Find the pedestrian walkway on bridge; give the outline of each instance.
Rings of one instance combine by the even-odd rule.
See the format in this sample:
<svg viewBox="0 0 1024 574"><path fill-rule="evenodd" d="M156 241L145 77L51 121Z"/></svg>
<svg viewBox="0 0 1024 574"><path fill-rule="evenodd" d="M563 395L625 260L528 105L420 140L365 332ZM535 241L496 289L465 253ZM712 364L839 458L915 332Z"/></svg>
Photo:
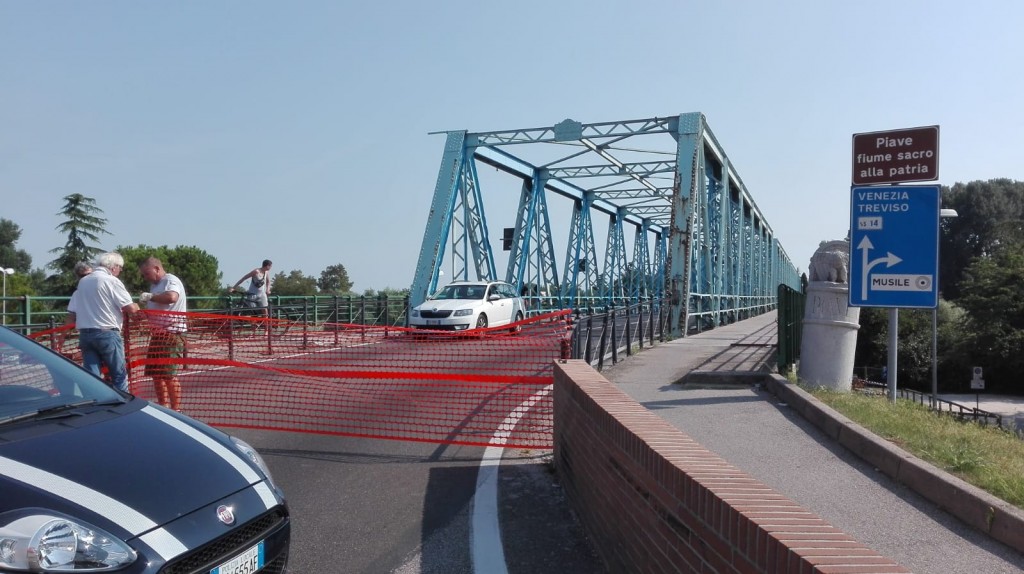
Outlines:
<svg viewBox="0 0 1024 574"><path fill-rule="evenodd" d="M851 453L755 382L774 368L776 335L775 312L660 344L602 371L602 375L642 405L729 462L809 510L871 548L919 574L1018 573L1024 571L1024 556L969 526Z"/></svg>

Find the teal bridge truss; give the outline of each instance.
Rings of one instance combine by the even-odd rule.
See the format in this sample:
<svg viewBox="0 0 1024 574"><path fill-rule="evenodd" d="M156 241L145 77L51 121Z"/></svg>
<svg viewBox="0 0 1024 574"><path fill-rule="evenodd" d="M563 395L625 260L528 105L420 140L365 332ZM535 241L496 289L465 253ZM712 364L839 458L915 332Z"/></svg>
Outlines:
<svg viewBox="0 0 1024 574"><path fill-rule="evenodd" d="M669 329L676 335L726 324L776 308L778 284L800 289L800 276L707 124L704 114L697 112L668 117L588 124L567 119L551 127L486 132L448 131L440 167L410 295L413 306L450 280L505 280L527 295L536 309L623 306L645 301L664 302L669 308ZM485 198L491 214L504 219L491 228L485 213ZM496 256L505 263L505 277L499 277ZM603 232L603 246L594 238Z"/></svg>

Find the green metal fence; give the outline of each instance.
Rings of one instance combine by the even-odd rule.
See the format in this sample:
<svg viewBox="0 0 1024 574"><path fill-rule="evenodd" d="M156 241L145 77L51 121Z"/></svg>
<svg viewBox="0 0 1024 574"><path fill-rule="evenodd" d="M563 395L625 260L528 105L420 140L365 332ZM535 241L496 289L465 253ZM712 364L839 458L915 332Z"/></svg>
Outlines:
<svg viewBox="0 0 1024 574"><path fill-rule="evenodd" d="M389 326L401 326L406 324L409 301L407 296L306 296L281 296L271 295L269 313L275 318L300 321L316 325L327 323L338 323ZM19 296L2 298L3 308L0 319L4 325L28 332L49 328L63 323L67 315L68 297ZM252 313L253 309L245 307L240 296L207 297L191 296L188 301L190 311L235 314Z"/></svg>
<svg viewBox="0 0 1024 574"><path fill-rule="evenodd" d="M795 290L784 284L780 284L778 288L778 311L777 315L778 333L778 351L777 355L778 369L780 373L787 373L796 363L799 358L801 341L802 328L805 306L805 293Z"/></svg>

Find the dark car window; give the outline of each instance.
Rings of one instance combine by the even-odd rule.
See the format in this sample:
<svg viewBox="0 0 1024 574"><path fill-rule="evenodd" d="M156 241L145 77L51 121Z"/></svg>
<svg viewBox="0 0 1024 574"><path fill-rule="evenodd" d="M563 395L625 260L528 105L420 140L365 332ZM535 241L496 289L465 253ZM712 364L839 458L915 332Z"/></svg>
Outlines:
<svg viewBox="0 0 1024 574"><path fill-rule="evenodd" d="M103 402L121 399L121 395L83 369L37 343L6 328L0 328L0 419L42 409L92 399Z"/></svg>

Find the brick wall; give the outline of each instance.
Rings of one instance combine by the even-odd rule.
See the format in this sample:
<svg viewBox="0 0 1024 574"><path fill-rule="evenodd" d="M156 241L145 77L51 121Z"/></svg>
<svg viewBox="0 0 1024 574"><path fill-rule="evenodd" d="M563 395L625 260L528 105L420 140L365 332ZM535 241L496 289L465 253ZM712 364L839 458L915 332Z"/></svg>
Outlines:
<svg viewBox="0 0 1024 574"><path fill-rule="evenodd" d="M556 363L554 391L554 463L571 503L609 572L652 573L712 572L717 573L902 573L910 571L868 548L800 506L732 466L630 398L583 361Z"/></svg>

